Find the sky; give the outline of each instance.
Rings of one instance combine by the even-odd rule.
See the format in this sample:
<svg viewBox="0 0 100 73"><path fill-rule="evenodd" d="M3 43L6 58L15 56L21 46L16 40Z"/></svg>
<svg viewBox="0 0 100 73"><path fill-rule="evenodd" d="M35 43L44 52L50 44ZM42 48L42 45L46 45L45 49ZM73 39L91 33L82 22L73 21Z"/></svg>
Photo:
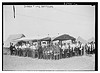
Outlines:
<svg viewBox="0 0 100 73"><path fill-rule="evenodd" d="M23 34L27 37L42 36L48 36L49 33L49 36L57 36L59 32L59 35L66 34L68 34L76 38L78 38L80 35L83 39L87 40L91 38L91 37L95 37L95 7L90 5L58 5L54 5L50 8L45 6L43 9L42 7L40 8L36 7L36 5L33 7L33 5L31 5L32 7L30 7L26 5L15 5L15 19L14 17L13 6L11 5L4 5L3 8L3 31L4 41L10 36L8 35L17 34Z"/></svg>

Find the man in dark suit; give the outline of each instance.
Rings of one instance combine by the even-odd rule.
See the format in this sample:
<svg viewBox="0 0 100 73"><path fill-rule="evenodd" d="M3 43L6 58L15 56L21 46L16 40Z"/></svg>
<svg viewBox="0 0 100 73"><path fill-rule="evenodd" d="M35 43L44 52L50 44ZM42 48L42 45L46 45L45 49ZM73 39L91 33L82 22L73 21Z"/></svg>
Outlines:
<svg viewBox="0 0 100 73"><path fill-rule="evenodd" d="M14 53L13 48L14 48L13 43L10 43L10 49L11 55L13 55L13 51Z"/></svg>
<svg viewBox="0 0 100 73"><path fill-rule="evenodd" d="M43 54L42 47L43 46L39 45L38 52L38 59L42 59Z"/></svg>

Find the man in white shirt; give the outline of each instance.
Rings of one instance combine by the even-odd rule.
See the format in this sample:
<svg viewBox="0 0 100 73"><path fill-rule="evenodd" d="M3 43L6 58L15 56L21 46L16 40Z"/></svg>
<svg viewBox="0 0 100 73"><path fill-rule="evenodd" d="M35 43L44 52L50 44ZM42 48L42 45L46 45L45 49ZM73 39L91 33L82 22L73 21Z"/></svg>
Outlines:
<svg viewBox="0 0 100 73"><path fill-rule="evenodd" d="M26 47L26 45L24 43L22 46L22 49L25 49Z"/></svg>
<svg viewBox="0 0 100 73"><path fill-rule="evenodd" d="M61 45L58 46L61 48Z"/></svg>
<svg viewBox="0 0 100 73"><path fill-rule="evenodd" d="M62 47L63 51L64 51L66 47L64 46L66 45L62 45Z"/></svg>
<svg viewBox="0 0 100 73"><path fill-rule="evenodd" d="M34 50L36 50L36 49L35 45L33 45L30 47Z"/></svg>
<svg viewBox="0 0 100 73"><path fill-rule="evenodd" d="M18 49L18 47L19 46L15 45L15 48Z"/></svg>
<svg viewBox="0 0 100 73"><path fill-rule="evenodd" d="M20 44L19 46L20 50L22 47Z"/></svg>
<svg viewBox="0 0 100 73"><path fill-rule="evenodd" d="M74 43L72 47L73 47L73 56L75 56L75 50L76 44Z"/></svg>
<svg viewBox="0 0 100 73"><path fill-rule="evenodd" d="M67 43L65 47L66 47L67 50L69 47L69 45Z"/></svg>
<svg viewBox="0 0 100 73"><path fill-rule="evenodd" d="M22 45L19 45L18 54L20 56L22 56Z"/></svg>
<svg viewBox="0 0 100 73"><path fill-rule="evenodd" d="M89 42L88 44L88 54L90 54L91 48L91 44Z"/></svg>
<svg viewBox="0 0 100 73"><path fill-rule="evenodd" d="M26 48L30 48L30 44L26 44Z"/></svg>

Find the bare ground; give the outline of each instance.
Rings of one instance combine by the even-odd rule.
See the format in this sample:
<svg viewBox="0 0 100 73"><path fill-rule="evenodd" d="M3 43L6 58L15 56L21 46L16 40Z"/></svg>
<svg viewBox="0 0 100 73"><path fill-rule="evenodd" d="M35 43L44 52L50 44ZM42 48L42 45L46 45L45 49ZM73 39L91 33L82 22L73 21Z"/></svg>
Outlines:
<svg viewBox="0 0 100 73"><path fill-rule="evenodd" d="M24 57L12 56L8 55L4 55L3 58L3 70L95 70L95 55L91 56L80 56L76 57L68 58L57 60L47 60L34 58Z"/></svg>

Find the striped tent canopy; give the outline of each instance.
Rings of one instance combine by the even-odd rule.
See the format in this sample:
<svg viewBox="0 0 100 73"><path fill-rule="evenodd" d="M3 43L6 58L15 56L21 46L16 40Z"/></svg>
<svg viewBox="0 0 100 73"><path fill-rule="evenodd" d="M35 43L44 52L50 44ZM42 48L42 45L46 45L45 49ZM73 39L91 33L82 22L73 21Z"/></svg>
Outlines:
<svg viewBox="0 0 100 73"><path fill-rule="evenodd" d="M46 37L39 40L43 41L51 41L51 37Z"/></svg>

